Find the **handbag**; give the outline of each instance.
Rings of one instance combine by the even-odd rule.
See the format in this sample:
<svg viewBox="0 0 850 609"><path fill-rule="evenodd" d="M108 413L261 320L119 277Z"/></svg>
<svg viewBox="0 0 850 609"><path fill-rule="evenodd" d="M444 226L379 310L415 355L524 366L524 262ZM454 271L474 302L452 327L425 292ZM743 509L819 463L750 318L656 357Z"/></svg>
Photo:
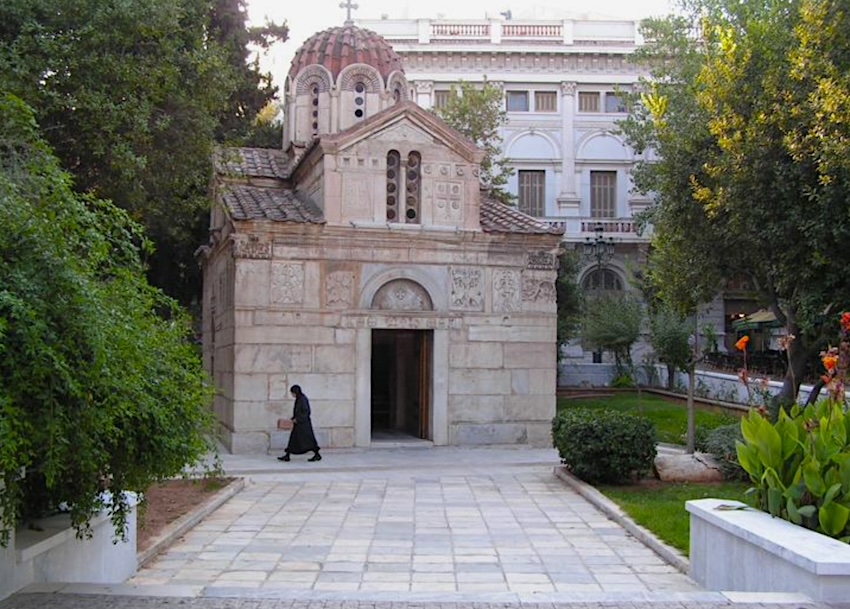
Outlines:
<svg viewBox="0 0 850 609"><path fill-rule="evenodd" d="M279 430L290 431L293 429L294 425L293 421L289 418L279 418L277 421L277 427Z"/></svg>

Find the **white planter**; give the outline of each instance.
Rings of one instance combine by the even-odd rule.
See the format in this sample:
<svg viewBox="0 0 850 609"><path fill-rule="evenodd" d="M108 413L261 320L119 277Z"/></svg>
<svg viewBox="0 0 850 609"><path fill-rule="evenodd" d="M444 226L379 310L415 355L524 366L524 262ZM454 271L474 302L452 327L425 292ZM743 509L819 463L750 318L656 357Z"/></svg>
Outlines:
<svg viewBox="0 0 850 609"><path fill-rule="evenodd" d="M686 508L690 514L690 575L697 583L712 591L781 592L802 593L817 601L828 602L846 602L850 597L850 545L780 519L736 501L713 499L686 501ZM746 508L728 510L718 509L722 505L743 506Z"/></svg>
<svg viewBox="0 0 850 609"><path fill-rule="evenodd" d="M20 528L14 532L7 548L0 548L0 600L31 584L38 583L121 583L136 573L137 568L136 521L136 499L134 494L131 498L132 509L127 521L127 541L117 541L112 523L105 513L91 519L92 537L88 539L78 539L66 514L60 514L38 521L38 530Z"/></svg>

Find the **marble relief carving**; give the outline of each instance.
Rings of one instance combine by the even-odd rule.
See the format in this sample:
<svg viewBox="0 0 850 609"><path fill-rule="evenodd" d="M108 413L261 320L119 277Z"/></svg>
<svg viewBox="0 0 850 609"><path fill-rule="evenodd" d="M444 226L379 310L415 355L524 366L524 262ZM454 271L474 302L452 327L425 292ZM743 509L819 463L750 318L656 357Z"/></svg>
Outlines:
<svg viewBox="0 0 850 609"><path fill-rule="evenodd" d="M329 308L338 309L347 308L351 306L353 299L354 273L347 271L336 271L328 274L325 283L325 303Z"/></svg>
<svg viewBox="0 0 850 609"><path fill-rule="evenodd" d="M463 196L464 192L462 183L454 182L439 181L435 182L434 213L435 221L442 223L449 223L460 222L463 218Z"/></svg>
<svg viewBox="0 0 850 609"><path fill-rule="evenodd" d="M556 302L556 289L553 281L543 280L532 278L524 278L522 286L522 300L526 302L537 302L552 303Z"/></svg>
<svg viewBox="0 0 850 609"><path fill-rule="evenodd" d="M266 260L272 258L272 246L271 242L262 241L257 235L250 234L235 236L233 239L232 256L235 258L248 259L261 259Z"/></svg>
<svg viewBox="0 0 850 609"><path fill-rule="evenodd" d="M302 264L278 263L273 263L272 267L271 284L271 302L277 304L302 304L304 297L304 267Z"/></svg>
<svg viewBox="0 0 850 609"><path fill-rule="evenodd" d="M493 274L493 307L495 312L512 312L521 310L521 294L520 277L518 271L506 270L496 270Z"/></svg>
<svg viewBox="0 0 850 609"><path fill-rule="evenodd" d="M450 270L451 292L451 308L459 310L480 311L484 309L483 284L483 274L481 268L453 267Z"/></svg>
<svg viewBox="0 0 850 609"><path fill-rule="evenodd" d="M427 291L420 285L412 281L404 279L398 279L386 282L376 293L372 300L371 309L403 311L418 311L433 310L433 304Z"/></svg>
<svg viewBox="0 0 850 609"><path fill-rule="evenodd" d="M557 261L555 255L549 252L543 251L529 252L526 268L533 270L555 270L557 267Z"/></svg>

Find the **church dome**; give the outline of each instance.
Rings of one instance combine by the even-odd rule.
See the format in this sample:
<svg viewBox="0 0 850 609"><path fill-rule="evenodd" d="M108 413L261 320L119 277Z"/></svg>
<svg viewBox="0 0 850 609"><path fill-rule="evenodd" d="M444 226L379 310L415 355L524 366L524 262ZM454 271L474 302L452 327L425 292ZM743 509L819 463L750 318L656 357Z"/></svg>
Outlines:
<svg viewBox="0 0 850 609"><path fill-rule="evenodd" d="M375 32L349 24L328 29L313 35L298 49L290 67L289 76L292 80L303 69L312 65L321 65L330 71L334 81L343 69L352 64L366 64L376 69L385 81L395 71L403 72L401 59L386 40Z"/></svg>

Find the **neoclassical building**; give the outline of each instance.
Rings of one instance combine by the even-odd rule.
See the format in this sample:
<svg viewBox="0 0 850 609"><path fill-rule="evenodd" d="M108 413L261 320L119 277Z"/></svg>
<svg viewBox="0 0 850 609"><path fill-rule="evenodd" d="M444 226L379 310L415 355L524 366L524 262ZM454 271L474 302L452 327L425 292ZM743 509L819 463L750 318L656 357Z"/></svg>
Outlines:
<svg viewBox="0 0 850 609"><path fill-rule="evenodd" d="M634 216L649 206L652 199L634 192L631 171L638 157L618 132L616 121L627 116L621 93L635 88L643 71L629 60L643 42L637 21L576 15L559 19L479 19L357 20L358 24L379 33L391 43L399 56L419 106L439 109L459 82L481 83L485 79L503 89L508 121L503 129L504 153L516 171L508 187L517 197L518 209L538 220L565 227L564 242L590 254L584 258L579 280L586 290L629 290L631 273L643 264L650 234L637 235ZM740 311L731 294L724 305L722 297L702 313L703 322L716 324L720 337ZM576 362L598 360L598 356L575 345L566 350L567 359Z"/></svg>
<svg viewBox="0 0 850 609"><path fill-rule="evenodd" d="M215 155L210 240L199 252L204 272L203 323L204 361L216 385L215 409L226 449L238 454L278 450L287 440L275 421L291 413L290 385L299 383L311 400L314 421L322 446L367 447L384 438L415 438L438 445L502 443L549 445L556 386L555 256L564 228L488 199L478 182L480 150L416 103L400 57L382 36L348 22L312 36L297 52L286 80L284 141L281 149L222 149Z"/></svg>

